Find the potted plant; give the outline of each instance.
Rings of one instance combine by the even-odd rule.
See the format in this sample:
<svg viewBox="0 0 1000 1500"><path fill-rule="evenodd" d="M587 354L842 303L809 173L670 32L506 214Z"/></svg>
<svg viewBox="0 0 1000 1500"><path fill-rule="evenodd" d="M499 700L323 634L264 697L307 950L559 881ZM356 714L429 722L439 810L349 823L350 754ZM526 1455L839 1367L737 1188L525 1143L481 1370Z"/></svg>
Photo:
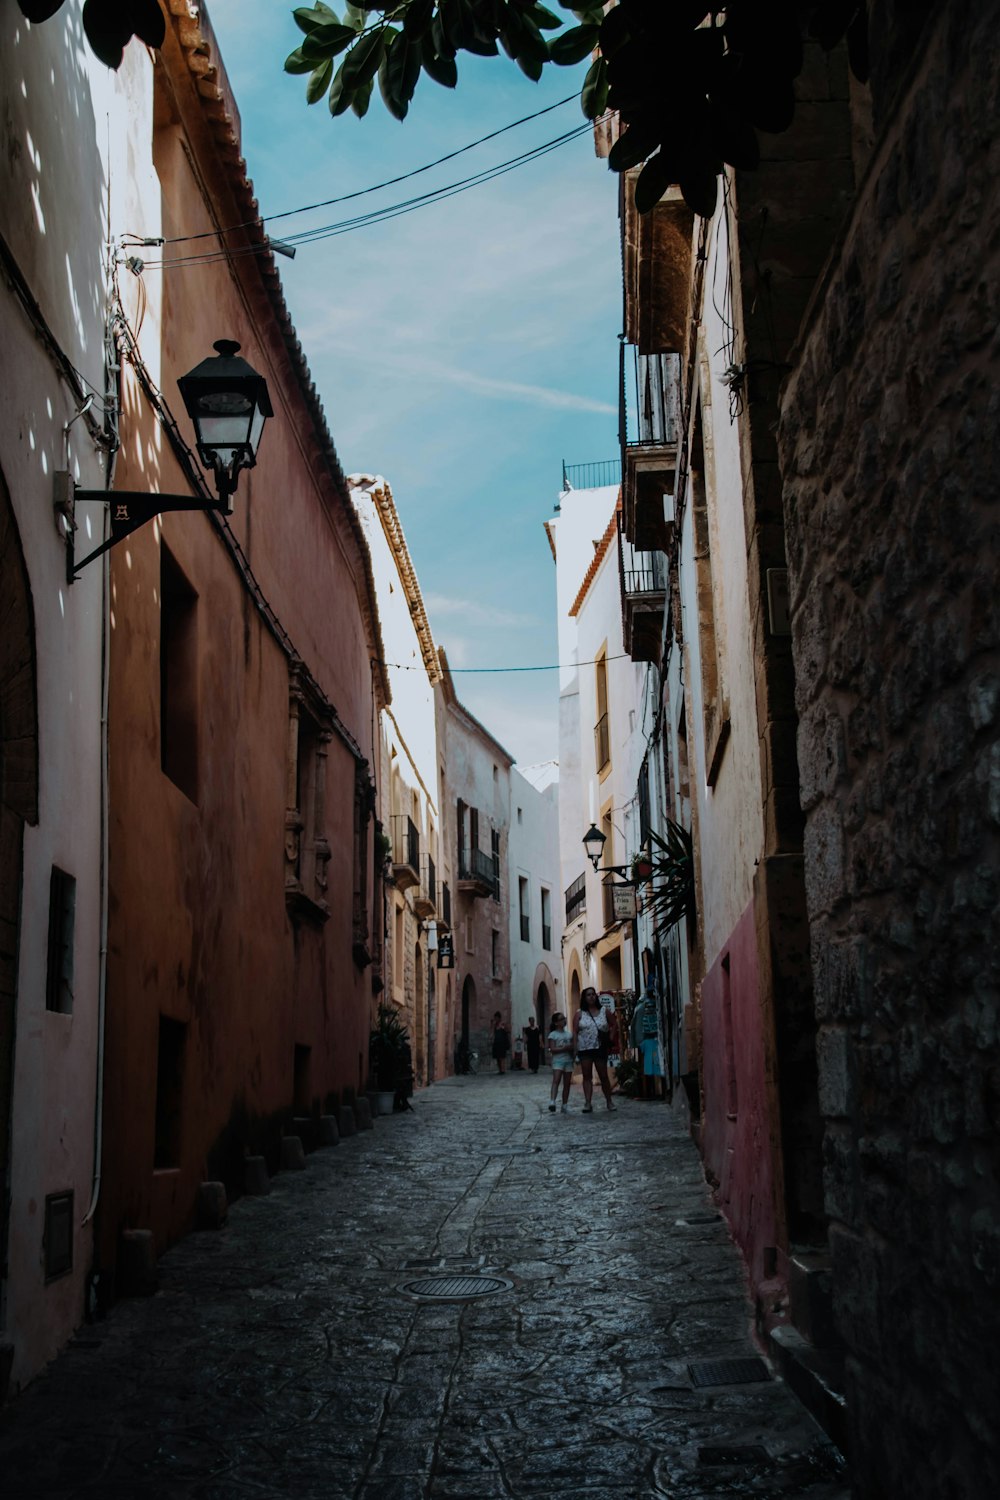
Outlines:
<svg viewBox="0 0 1000 1500"><path fill-rule="evenodd" d="M397 1092L401 1084L407 1081L410 1070L411 1056L409 1035L394 1006L384 1003L379 1005L376 1023L370 1033L369 1051L370 1069L378 1097L378 1112L383 1115L392 1113Z"/></svg>

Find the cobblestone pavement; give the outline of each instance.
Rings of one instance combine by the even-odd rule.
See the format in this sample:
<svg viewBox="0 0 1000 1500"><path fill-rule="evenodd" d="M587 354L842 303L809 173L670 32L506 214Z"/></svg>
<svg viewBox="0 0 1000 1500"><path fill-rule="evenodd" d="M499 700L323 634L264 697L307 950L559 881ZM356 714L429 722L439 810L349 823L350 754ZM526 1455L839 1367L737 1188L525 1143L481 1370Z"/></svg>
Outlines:
<svg viewBox="0 0 1000 1500"><path fill-rule="evenodd" d="M71 1346L0 1417L0 1492L6 1500L270 1500L396 1500L578 1497L589 1500L753 1496L846 1500L848 1484L839 1456L781 1381L698 1385L698 1364L757 1356L740 1262L708 1194L693 1143L666 1105L620 1099L616 1113L581 1114L578 1085L570 1116L548 1113L546 1073L449 1079L417 1095L413 1109L310 1157L305 1170L277 1177L270 1196L236 1202L225 1230L193 1234L162 1258L160 1292L150 1299L121 1302L105 1322L84 1328ZM421 1300L405 1284L444 1273L495 1275L502 1288L471 1302Z"/></svg>

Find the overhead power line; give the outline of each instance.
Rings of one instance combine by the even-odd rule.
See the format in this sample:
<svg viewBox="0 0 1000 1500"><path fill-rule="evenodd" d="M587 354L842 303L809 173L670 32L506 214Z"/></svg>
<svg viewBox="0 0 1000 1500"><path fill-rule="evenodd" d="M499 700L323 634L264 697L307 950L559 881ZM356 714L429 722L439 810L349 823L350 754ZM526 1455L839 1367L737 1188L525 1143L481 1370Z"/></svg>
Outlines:
<svg viewBox="0 0 1000 1500"><path fill-rule="evenodd" d="M409 213L493 180L546 155L567 143L591 132L594 125L586 122L565 134L493 167L420 195L350 219L287 235L284 242L290 245L307 244L338 236ZM167 259L145 261L145 269L170 269L181 266L203 265L226 259L232 259L266 252L269 247L252 245L238 250L220 249Z"/></svg>
<svg viewBox="0 0 1000 1500"><path fill-rule="evenodd" d="M484 675L529 672L543 672L597 665L596 659L565 664L523 665L485 668L481 667L456 668L449 663L448 670L451 675L466 674L477 674ZM409 663L405 664L375 659L378 665L404 670L425 671L426 667L422 664ZM628 659L629 653L622 653L602 656L601 661L609 661Z"/></svg>
<svg viewBox="0 0 1000 1500"><path fill-rule="evenodd" d="M446 163L511 130L541 117L578 99L579 94L573 94L557 102L498 128L428 163L382 182L335 197L270 215L264 215L258 220L248 220L221 230L209 230L190 235L170 237L161 242L167 245L191 242L254 227L258 222L269 223L343 203L394 186Z"/></svg>

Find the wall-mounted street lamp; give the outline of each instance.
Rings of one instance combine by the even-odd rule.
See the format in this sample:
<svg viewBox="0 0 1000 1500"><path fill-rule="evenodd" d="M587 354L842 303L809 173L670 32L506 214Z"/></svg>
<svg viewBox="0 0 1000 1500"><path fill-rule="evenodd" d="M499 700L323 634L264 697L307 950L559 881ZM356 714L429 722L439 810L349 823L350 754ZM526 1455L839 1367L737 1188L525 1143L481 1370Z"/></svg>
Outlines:
<svg viewBox="0 0 1000 1500"><path fill-rule="evenodd" d="M606 837L593 822L582 840L587 857L591 862L595 872L597 871L606 841Z"/></svg>
<svg viewBox="0 0 1000 1500"><path fill-rule="evenodd" d="M205 496L77 489L67 471L56 471L54 503L58 522L67 544L67 582L72 583L80 570L157 515L170 511L219 511L230 514L240 471L254 467L265 422L273 413L265 379L238 355L239 343L222 339L213 344L216 352L179 379L178 386L186 409L194 425L199 459L213 474L219 502L206 501ZM75 562L75 504L81 501L98 501L110 505L111 537L79 562Z"/></svg>
<svg viewBox="0 0 1000 1500"><path fill-rule="evenodd" d="M195 427L197 449L203 466L213 471L220 500L228 514L232 511L231 497L237 487L239 470L254 467L264 424L273 413L265 380L239 355L240 343L219 339L213 346L217 352L214 358L209 356L177 382L186 409Z"/></svg>
<svg viewBox="0 0 1000 1500"><path fill-rule="evenodd" d="M632 866L601 866L600 862L607 839L593 822L582 839L586 854L596 873L618 876L618 882L611 885L614 914L618 919L631 922L634 979L637 995L640 991L640 972L638 939L636 885L641 877Z"/></svg>

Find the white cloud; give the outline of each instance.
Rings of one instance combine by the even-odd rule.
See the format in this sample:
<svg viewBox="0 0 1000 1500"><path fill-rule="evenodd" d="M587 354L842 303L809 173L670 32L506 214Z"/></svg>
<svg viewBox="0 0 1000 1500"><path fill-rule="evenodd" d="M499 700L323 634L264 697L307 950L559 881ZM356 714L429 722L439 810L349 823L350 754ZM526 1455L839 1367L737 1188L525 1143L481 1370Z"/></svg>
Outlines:
<svg viewBox="0 0 1000 1500"><path fill-rule="evenodd" d="M539 625L538 616L502 609L480 602L437 593L424 595L424 602L433 626L434 618L459 615L465 623L498 627L533 627Z"/></svg>

